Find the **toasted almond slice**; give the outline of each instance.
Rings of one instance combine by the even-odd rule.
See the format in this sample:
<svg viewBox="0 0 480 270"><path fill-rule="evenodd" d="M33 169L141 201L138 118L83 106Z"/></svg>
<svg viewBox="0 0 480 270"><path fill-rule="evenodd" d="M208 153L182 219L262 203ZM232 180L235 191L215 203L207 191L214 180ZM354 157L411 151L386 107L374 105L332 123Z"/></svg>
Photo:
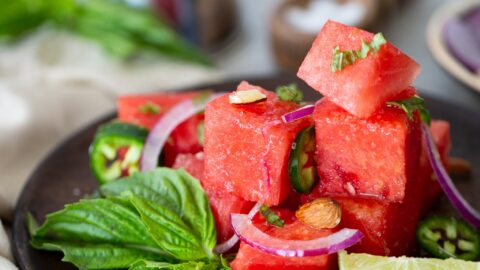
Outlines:
<svg viewBox="0 0 480 270"><path fill-rule="evenodd" d="M449 157L448 160L448 172L451 177L455 179L469 179L471 176L471 170L472 172L471 164L466 160L461 158L455 157Z"/></svg>
<svg viewBox="0 0 480 270"><path fill-rule="evenodd" d="M341 219L341 208L339 204L335 201L329 198L320 198L313 201L303 205L296 212L296 217L302 222L306 224L315 228L321 229L326 228L334 228L340 223Z"/></svg>
<svg viewBox="0 0 480 270"><path fill-rule="evenodd" d="M236 91L229 95L229 100L230 104L248 104L265 100L267 99L267 96L260 91L256 89L252 89L248 90Z"/></svg>

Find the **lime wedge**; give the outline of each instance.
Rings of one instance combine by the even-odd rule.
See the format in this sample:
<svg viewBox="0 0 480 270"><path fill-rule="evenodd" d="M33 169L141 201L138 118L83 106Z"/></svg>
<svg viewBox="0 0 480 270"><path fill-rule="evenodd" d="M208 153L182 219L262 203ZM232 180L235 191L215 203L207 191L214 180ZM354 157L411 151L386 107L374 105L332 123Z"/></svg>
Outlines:
<svg viewBox="0 0 480 270"><path fill-rule="evenodd" d="M340 270L362 269L363 270L439 270L450 270L454 269L459 270L480 270L480 262L472 262L454 259L445 259L447 260L428 258L391 257L376 256L367 254L358 254L354 253L348 254L344 250L339 253L339 266Z"/></svg>

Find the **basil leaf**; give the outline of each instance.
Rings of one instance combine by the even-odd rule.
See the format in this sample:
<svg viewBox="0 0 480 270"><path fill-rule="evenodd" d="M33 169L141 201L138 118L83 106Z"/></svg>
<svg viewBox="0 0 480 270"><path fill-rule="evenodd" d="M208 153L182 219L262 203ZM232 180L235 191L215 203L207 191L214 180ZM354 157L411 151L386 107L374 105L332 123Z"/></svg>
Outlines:
<svg viewBox="0 0 480 270"><path fill-rule="evenodd" d="M285 222L272 210L267 206L263 205L262 206L259 211L260 211L261 215L264 216L269 224L279 227L283 227L285 224Z"/></svg>
<svg viewBox="0 0 480 270"><path fill-rule="evenodd" d="M152 102L148 101L148 102L140 106L138 110L140 113L150 115L157 115L160 111L161 110L160 106Z"/></svg>
<svg viewBox="0 0 480 270"><path fill-rule="evenodd" d="M111 269L128 268L141 258L147 260L159 260L158 254L143 250L115 245L78 245L67 243L45 243L45 249L49 250L58 250L64 252L64 257L61 261L70 262L80 269Z"/></svg>
<svg viewBox="0 0 480 270"><path fill-rule="evenodd" d="M56 241L87 243L116 244L126 244L146 246L154 248L158 248L155 242L150 236L145 225L141 222L140 216L128 201L113 198L109 199L103 199L83 200L77 203L66 205L64 209L48 215L44 224L38 228L32 238L32 245L36 244L37 239L45 240L52 239Z"/></svg>
<svg viewBox="0 0 480 270"><path fill-rule="evenodd" d="M38 249L58 251L62 251L65 255L64 260L72 263L81 269L108 269L129 267L131 263L141 258L174 262L173 257L158 247L156 243L148 232L147 227L141 221L140 216L128 201L119 199L105 199L83 200L77 203L68 205L62 210L48 215L44 224L40 227L36 228L32 217L27 218L30 229L33 234L31 242L32 246Z"/></svg>
<svg viewBox="0 0 480 270"><path fill-rule="evenodd" d="M373 38L371 42L367 43L362 40L362 48L359 50L351 50L341 51L339 46L336 46L333 50L333 55L331 65L331 71L335 72L343 70L346 66L353 65L357 60L366 58L370 54L376 53L383 45L387 43L382 33L377 33Z"/></svg>
<svg viewBox="0 0 480 270"><path fill-rule="evenodd" d="M125 198L129 198L133 196L143 200L137 203L146 202L150 205L156 205L161 206L163 212L168 211L180 218L188 230L195 236L199 243L202 243L203 248L199 251L205 256L212 256L212 251L216 244L216 233L214 220L207 197L198 180L190 175L182 169L176 170L165 168L159 168L150 172L141 173L103 185L100 190L103 195L108 197L117 196ZM145 218L147 213L143 213L136 205L143 218ZM182 254L175 254L176 257L183 258ZM189 256L197 257L197 255L190 254ZM163 213L155 213L159 215Z"/></svg>
<svg viewBox="0 0 480 270"><path fill-rule="evenodd" d="M202 240L198 237L194 233L182 219L180 215L170 210L155 202L140 198L133 195L131 199L132 204L136 207L141 216L142 220L148 227L151 234L161 248L181 260L197 260L209 257L214 257L212 249L203 245Z"/></svg>
<svg viewBox="0 0 480 270"><path fill-rule="evenodd" d="M303 98L303 94L296 84L294 83L290 83L292 84L278 86L275 91L280 100L286 101L290 101L298 103L302 102Z"/></svg>
<svg viewBox="0 0 480 270"><path fill-rule="evenodd" d="M387 102L387 105L397 107L405 111L409 119L409 120L413 120L414 112L414 111L418 110L422 121L427 124L430 125L431 120L430 113L426 108L425 104L424 99L417 95L410 97L412 98L397 101L393 101Z"/></svg>
<svg viewBox="0 0 480 270"><path fill-rule="evenodd" d="M129 270L155 270L159 269L172 270L209 270L226 269L224 270L231 269L227 266L223 266L218 263L214 262L205 262L201 261L195 262L189 262L177 264L173 264L161 262L158 262L142 260L135 263Z"/></svg>

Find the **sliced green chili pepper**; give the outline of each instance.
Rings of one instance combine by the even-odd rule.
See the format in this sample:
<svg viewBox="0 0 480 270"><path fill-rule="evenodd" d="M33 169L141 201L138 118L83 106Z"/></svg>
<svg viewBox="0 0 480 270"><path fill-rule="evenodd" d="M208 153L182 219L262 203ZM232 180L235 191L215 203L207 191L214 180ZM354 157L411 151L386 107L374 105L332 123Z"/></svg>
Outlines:
<svg viewBox="0 0 480 270"><path fill-rule="evenodd" d="M450 217L430 217L420 223L417 230L417 240L421 247L434 256L440 258L454 258L466 260L476 260L480 254L480 235L476 230L464 221Z"/></svg>
<svg viewBox="0 0 480 270"><path fill-rule="evenodd" d="M138 126L130 124L117 122L110 122L100 127L97 132L90 148L90 164L94 174L100 184L104 184L126 176L130 175L139 170L139 163L145 139L148 134L148 130Z"/></svg>
<svg viewBox="0 0 480 270"><path fill-rule="evenodd" d="M310 193L316 181L317 176L317 172L314 159L315 145L315 129L313 125L304 129L298 134L292 146L289 158L289 176L292 185L297 192L306 193Z"/></svg>

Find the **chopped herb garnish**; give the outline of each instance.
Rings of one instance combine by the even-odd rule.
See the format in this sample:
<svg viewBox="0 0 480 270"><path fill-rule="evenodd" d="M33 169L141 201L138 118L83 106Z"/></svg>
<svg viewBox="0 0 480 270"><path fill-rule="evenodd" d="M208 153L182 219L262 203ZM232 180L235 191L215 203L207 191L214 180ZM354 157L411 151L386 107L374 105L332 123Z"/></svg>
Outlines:
<svg viewBox="0 0 480 270"><path fill-rule="evenodd" d="M203 90L196 96L192 99L194 105L200 104L204 102L210 98L212 94L213 91L209 89L205 90Z"/></svg>
<svg viewBox="0 0 480 270"><path fill-rule="evenodd" d="M156 104L149 101L147 103L139 107L139 112L145 114L155 115L159 113L161 109L159 105Z"/></svg>
<svg viewBox="0 0 480 270"><path fill-rule="evenodd" d="M398 107L405 111L407 115L410 120L413 120L413 114L415 110L419 110L421 119L424 123L430 124L431 120L430 114L428 110L426 108L424 101L424 99L417 95L410 97L412 98L397 101L393 101L387 102L388 105Z"/></svg>
<svg viewBox="0 0 480 270"><path fill-rule="evenodd" d="M339 46L336 46L333 50L333 54L331 66L331 71L335 72L343 70L346 66L353 65L356 61L360 59L364 59L370 54L376 53L383 45L387 43L382 33L378 33L373 37L372 42L368 43L362 40L362 48L359 50L351 50L341 51Z"/></svg>
<svg viewBox="0 0 480 270"><path fill-rule="evenodd" d="M290 83L292 84L278 86L275 91L280 100L286 101L290 101L298 103L302 102L303 97L303 93L301 91L295 83Z"/></svg>
<svg viewBox="0 0 480 270"><path fill-rule="evenodd" d="M266 218L267 222L272 225L279 227L283 227L285 224L283 220L272 210L267 206L263 205L260 209L260 212L262 216Z"/></svg>
<svg viewBox="0 0 480 270"><path fill-rule="evenodd" d="M202 121L198 124L197 129L197 134L200 145L204 146L204 125L205 125L204 121Z"/></svg>

